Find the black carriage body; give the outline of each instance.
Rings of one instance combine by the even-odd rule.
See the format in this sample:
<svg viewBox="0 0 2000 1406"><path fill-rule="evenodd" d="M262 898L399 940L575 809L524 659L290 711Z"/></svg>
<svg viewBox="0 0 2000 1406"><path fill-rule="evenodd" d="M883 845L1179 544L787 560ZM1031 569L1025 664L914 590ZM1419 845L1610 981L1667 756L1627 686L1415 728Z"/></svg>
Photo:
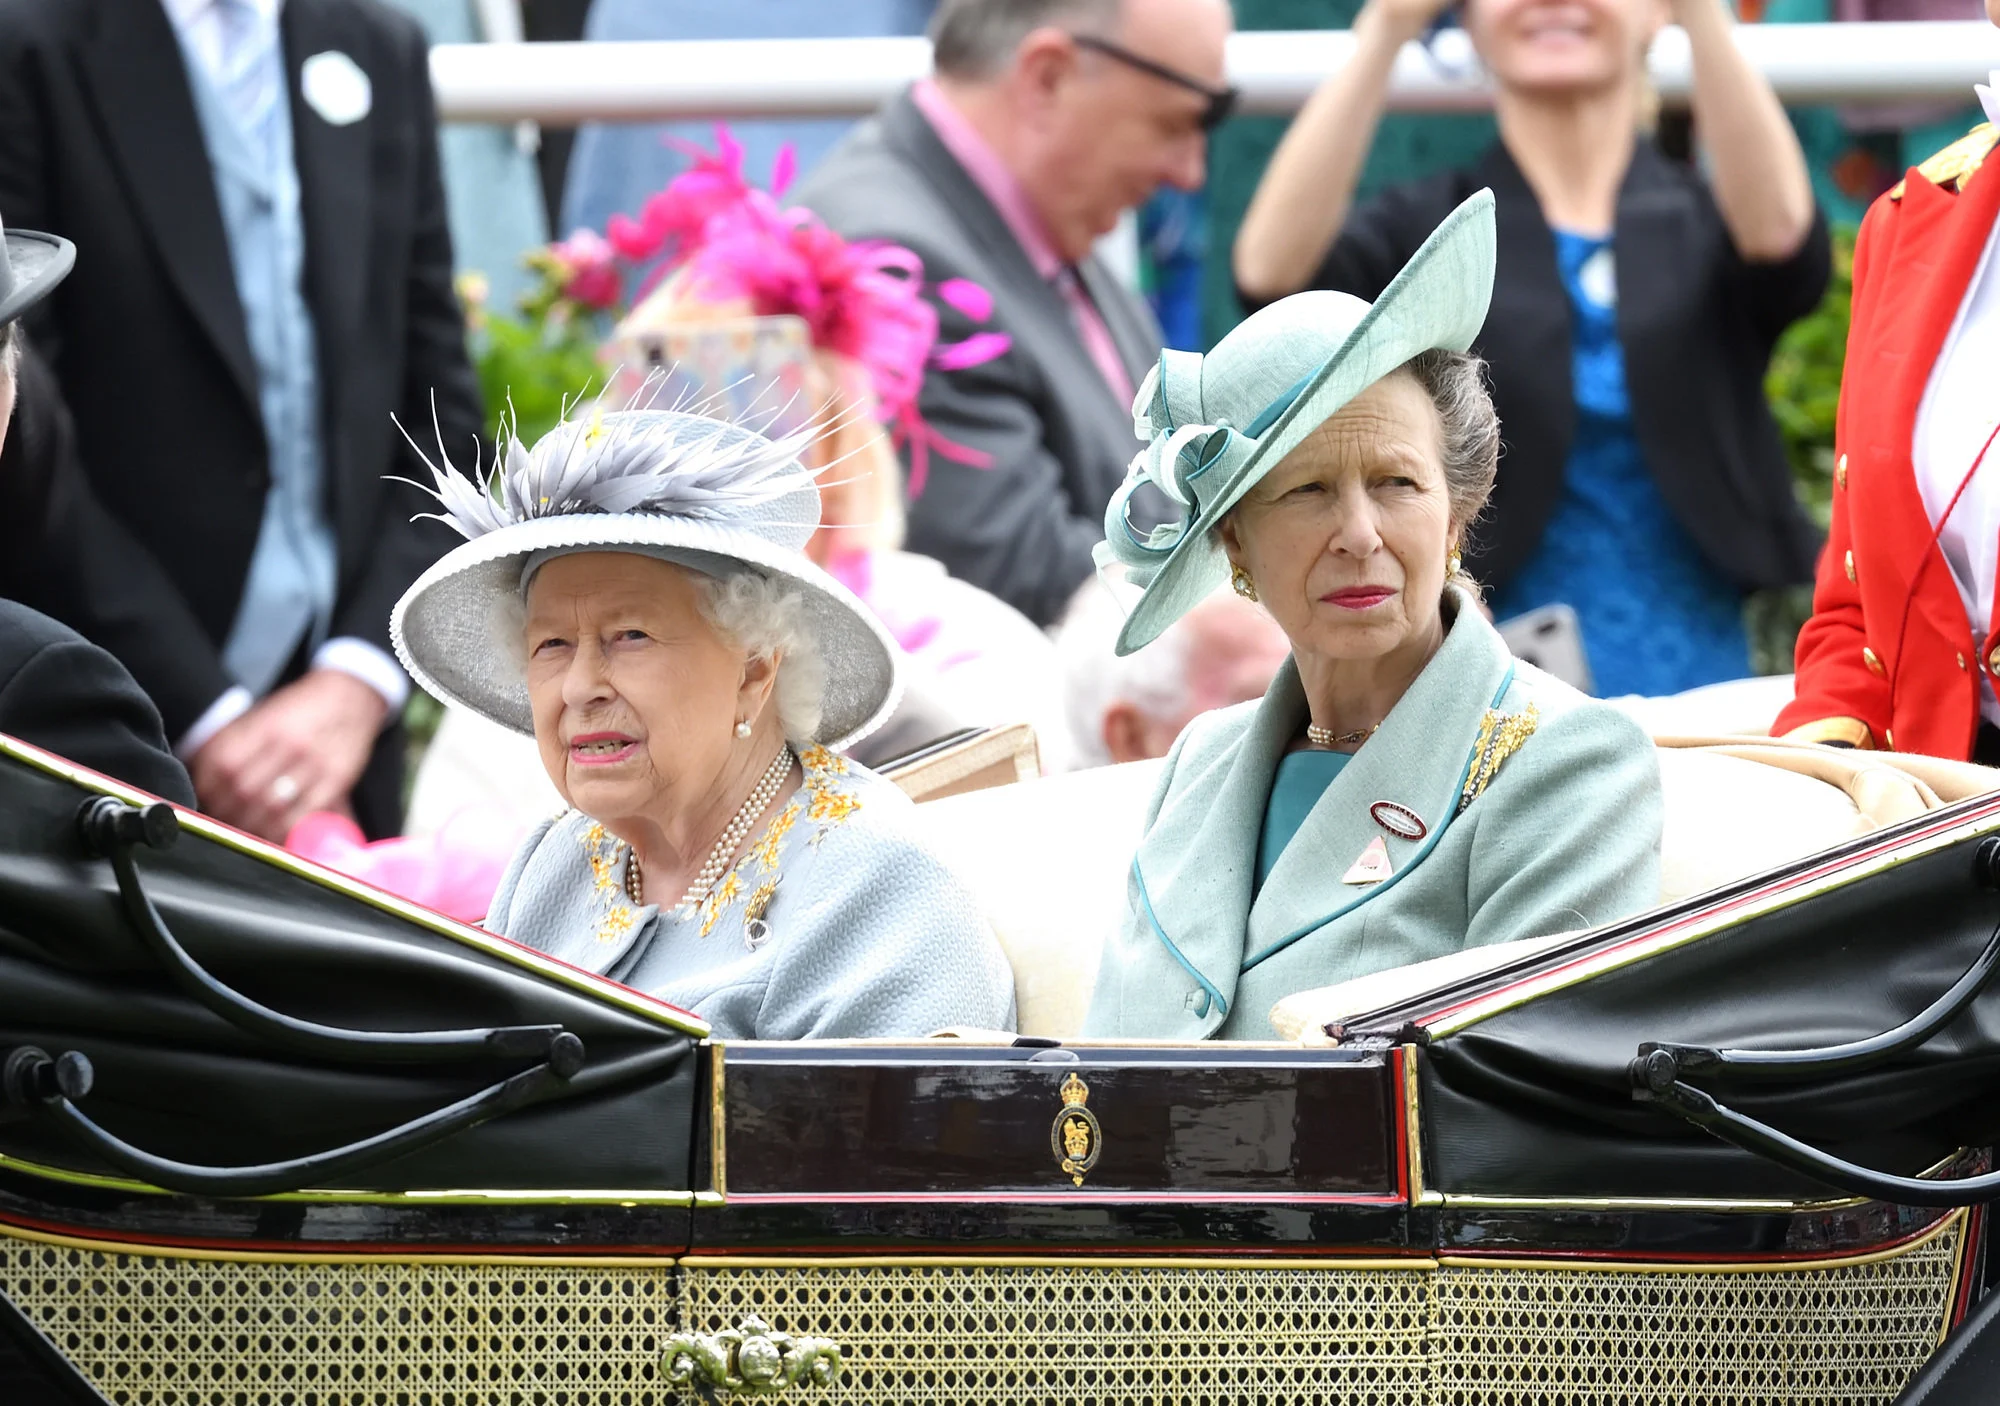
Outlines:
<svg viewBox="0 0 2000 1406"><path fill-rule="evenodd" d="M133 1406L250 1401L635 1404L738 1389L755 1351L798 1366L797 1399L875 1401L1889 1401L1966 1307L1979 1272L1982 1211L1859 1197L1726 1144L1633 1095L1632 1059L1644 1041L1788 1049L1864 1038L1910 1018L1976 960L2000 921L2000 899L1975 880L1975 854L2000 827L1999 799L1968 805L1353 1021L1326 1045L987 1044L949 1040L780 1044L710 1042L691 1017L185 817L178 845L134 856L147 893L193 962L250 1001L329 1028L365 1032L557 1025L583 1039L583 1067L538 1101L325 1182L258 1197L165 1193L92 1151L41 1107L0 1111L0 1294L99 1390ZM415 1120L518 1074L532 1056L448 1060L308 1057L248 1031L188 994L137 940L110 867L79 842L75 814L92 795L145 798L0 741L0 1047L86 1054L97 1083L70 1105L128 1144L177 1163L235 1167L311 1156ZM1768 1085L1712 1081L1709 1093L1848 1162L1947 1180L1986 1172L2000 1051L2000 996L1987 996L1917 1048L1851 1076ZM0 1384L36 1368L0 1334ZM845 1370L830 1386L810 1374L835 1351Z"/></svg>

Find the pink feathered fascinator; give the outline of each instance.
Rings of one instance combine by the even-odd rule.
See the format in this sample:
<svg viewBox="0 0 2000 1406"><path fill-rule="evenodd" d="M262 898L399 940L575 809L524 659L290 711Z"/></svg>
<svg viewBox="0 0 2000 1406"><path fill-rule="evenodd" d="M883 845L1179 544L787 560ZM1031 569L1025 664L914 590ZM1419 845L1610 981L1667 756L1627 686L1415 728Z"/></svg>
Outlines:
<svg viewBox="0 0 2000 1406"><path fill-rule="evenodd" d="M803 207L785 208L778 202L794 176L795 158L789 146L780 151L767 192L743 177L743 150L725 127L717 127L717 152L676 141L693 164L645 203L636 217L613 215L602 238L582 230L551 250L569 272L563 295L593 307L611 307L624 283L613 257L640 275L640 295L667 275L681 275L701 298L746 300L758 316L793 315L806 321L814 347L849 357L866 370L893 443L910 451L908 493L921 493L931 451L960 464L988 468L991 457L935 433L919 415L918 396L927 369L958 370L995 359L1011 346L1006 334L981 331L954 343L940 343L938 311L924 296L926 290L976 323L991 318L993 303L988 291L962 278L928 286L917 254L883 241L847 241Z"/></svg>

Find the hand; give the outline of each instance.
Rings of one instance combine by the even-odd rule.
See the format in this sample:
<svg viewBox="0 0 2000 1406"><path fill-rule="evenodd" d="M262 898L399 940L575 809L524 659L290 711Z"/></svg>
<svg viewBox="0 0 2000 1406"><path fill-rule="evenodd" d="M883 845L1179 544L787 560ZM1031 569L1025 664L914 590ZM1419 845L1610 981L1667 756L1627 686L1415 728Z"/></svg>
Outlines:
<svg viewBox="0 0 2000 1406"><path fill-rule="evenodd" d="M191 760L190 771L202 810L236 827L281 844L292 825L311 810L346 809L348 795L366 764L388 709L380 695L356 677L334 669L316 669L266 697L209 741Z"/></svg>
<svg viewBox="0 0 2000 1406"><path fill-rule="evenodd" d="M1368 24L1381 27L1387 37L1399 44L1419 39L1436 19L1462 0L1368 0L1353 24L1357 30Z"/></svg>

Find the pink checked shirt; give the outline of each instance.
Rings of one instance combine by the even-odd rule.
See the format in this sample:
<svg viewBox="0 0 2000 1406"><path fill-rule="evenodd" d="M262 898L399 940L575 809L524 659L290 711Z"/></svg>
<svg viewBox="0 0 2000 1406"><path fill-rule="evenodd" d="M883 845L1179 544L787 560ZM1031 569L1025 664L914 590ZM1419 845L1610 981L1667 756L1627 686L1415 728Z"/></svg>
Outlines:
<svg viewBox="0 0 2000 1406"><path fill-rule="evenodd" d="M914 87L911 97L944 145L992 203L1039 275L1052 284L1069 306L1081 340L1120 403L1129 406L1135 390L1106 323L1073 268L1061 259L1020 183L980 133L951 104L933 80L922 79Z"/></svg>

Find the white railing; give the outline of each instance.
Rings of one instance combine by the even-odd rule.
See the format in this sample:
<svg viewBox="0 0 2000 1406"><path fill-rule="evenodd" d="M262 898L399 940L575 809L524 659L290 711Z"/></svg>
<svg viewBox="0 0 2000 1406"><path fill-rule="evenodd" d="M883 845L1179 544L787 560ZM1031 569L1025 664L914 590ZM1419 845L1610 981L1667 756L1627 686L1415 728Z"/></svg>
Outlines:
<svg viewBox="0 0 2000 1406"><path fill-rule="evenodd" d="M864 114L929 69L929 45L921 38L444 45L432 49L431 66L441 111L446 120L568 125L587 120L623 121L774 116L844 116ZM1980 22L1740 26L1741 47L1788 104L1969 98L1971 86L2000 66L2000 30ZM1232 38L1227 56L1231 79L1243 88L1246 111L1291 112L1348 53L1352 38L1344 31L1242 33ZM1478 110L1490 101L1462 31L1441 35L1436 56L1409 45L1396 65L1389 105L1403 110ZM1650 58L1654 80L1668 102L1684 97L1689 87L1688 47L1683 32L1670 28L1658 39Z"/></svg>

